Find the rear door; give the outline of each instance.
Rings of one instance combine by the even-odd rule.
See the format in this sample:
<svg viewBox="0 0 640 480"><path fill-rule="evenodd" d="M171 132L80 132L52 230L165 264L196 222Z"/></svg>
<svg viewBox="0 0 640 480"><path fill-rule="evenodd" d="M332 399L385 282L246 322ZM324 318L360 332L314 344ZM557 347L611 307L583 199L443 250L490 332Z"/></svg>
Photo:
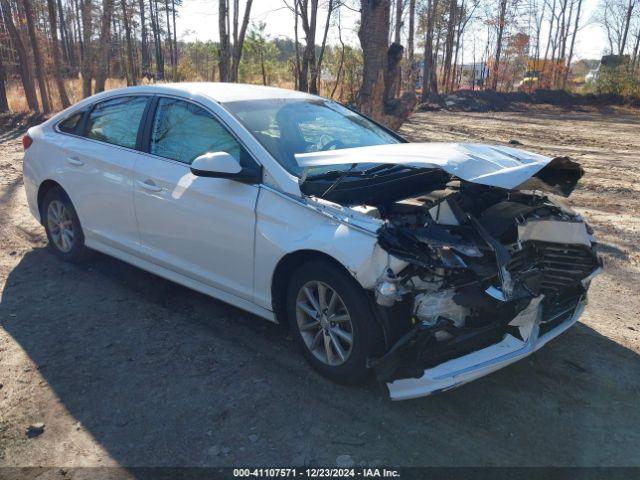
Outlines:
<svg viewBox="0 0 640 480"><path fill-rule="evenodd" d="M190 172L190 164L197 156L209 152L228 152L246 166L253 162L241 144L213 114L201 105L182 99L170 97L158 97L148 117L143 148L147 153L139 158L135 166L134 201L143 253L149 260L183 275L248 300L252 299L253 281L255 206L259 189L257 185L249 185L228 179L197 177Z"/></svg>
<svg viewBox="0 0 640 480"><path fill-rule="evenodd" d="M62 178L64 186L77 210L89 245L100 243L123 250L136 251L139 245L138 232L133 205L133 169L139 154L136 149L140 124L151 96L135 96L118 97L93 104L76 125L77 118L71 118L58 124L57 129L63 138L56 147L62 149Z"/></svg>

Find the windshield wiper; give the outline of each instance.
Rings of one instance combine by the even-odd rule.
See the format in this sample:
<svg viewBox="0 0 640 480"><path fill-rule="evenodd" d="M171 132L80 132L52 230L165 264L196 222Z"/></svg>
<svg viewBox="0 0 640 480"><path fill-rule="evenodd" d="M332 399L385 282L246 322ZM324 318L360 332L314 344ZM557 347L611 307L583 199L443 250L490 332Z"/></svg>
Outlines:
<svg viewBox="0 0 640 480"><path fill-rule="evenodd" d="M351 172L355 169L358 164L359 163L353 163L348 169L342 172L340 176L336 179L334 183L327 188L320 196L320 198L323 198L337 187Z"/></svg>

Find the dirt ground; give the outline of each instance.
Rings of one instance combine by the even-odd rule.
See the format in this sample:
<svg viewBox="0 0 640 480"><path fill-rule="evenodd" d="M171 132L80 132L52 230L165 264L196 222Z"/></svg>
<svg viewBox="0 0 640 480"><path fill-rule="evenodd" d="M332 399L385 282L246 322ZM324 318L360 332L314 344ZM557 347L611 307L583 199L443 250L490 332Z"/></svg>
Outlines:
<svg viewBox="0 0 640 480"><path fill-rule="evenodd" d="M402 129L412 140L474 141L504 144L515 139L523 148L552 155L569 155L583 164L588 174L571 200L594 226L606 264L605 272L593 282L588 310L576 326L529 358L469 385L431 397L397 403L389 401L384 388L374 383L356 388L334 385L314 373L296 351L289 335L280 328L249 314L102 255L78 266L64 264L47 252L43 229L28 213L21 176L20 129L0 133L0 466L132 466L335 465L338 457L347 454L355 465L521 466L525 465L640 466L640 128L640 113L619 110L602 113L527 112L523 113L418 113ZM26 434L28 426L43 421L44 433L31 437Z"/></svg>

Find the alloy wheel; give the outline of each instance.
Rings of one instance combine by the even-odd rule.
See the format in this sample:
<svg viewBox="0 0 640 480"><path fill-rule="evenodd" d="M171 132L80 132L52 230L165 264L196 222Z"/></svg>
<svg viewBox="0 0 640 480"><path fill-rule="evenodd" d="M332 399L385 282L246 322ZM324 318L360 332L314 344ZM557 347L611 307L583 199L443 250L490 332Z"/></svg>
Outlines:
<svg viewBox="0 0 640 480"><path fill-rule="evenodd" d="M325 283L318 281L310 281L305 284L298 293L296 301L296 318L299 330L306 346L314 356L327 365L336 366L343 364L348 359L353 347L353 326L350 315L345 304L336 291Z"/></svg>
<svg viewBox="0 0 640 480"><path fill-rule="evenodd" d="M47 211L47 218L48 226L52 240L55 245L61 252L68 253L73 248L74 240L74 230L72 218L67 207L60 200L54 200L49 203Z"/></svg>

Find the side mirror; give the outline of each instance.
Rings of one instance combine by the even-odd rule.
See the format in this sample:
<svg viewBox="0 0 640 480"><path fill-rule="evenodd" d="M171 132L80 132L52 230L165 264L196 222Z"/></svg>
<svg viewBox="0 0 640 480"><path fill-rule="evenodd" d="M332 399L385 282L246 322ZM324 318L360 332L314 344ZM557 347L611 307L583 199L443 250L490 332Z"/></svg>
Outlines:
<svg viewBox="0 0 640 480"><path fill-rule="evenodd" d="M238 161L231 155L225 152L209 152L195 158L191 165L191 170L194 175L206 177L219 177L222 175L230 175L239 173L242 169Z"/></svg>
<svg viewBox="0 0 640 480"><path fill-rule="evenodd" d="M247 183L260 183L262 177L260 168L250 169L242 167L237 159L228 153L224 152L209 152L197 157L191 164L191 171L193 175L202 177L223 178L235 180Z"/></svg>

